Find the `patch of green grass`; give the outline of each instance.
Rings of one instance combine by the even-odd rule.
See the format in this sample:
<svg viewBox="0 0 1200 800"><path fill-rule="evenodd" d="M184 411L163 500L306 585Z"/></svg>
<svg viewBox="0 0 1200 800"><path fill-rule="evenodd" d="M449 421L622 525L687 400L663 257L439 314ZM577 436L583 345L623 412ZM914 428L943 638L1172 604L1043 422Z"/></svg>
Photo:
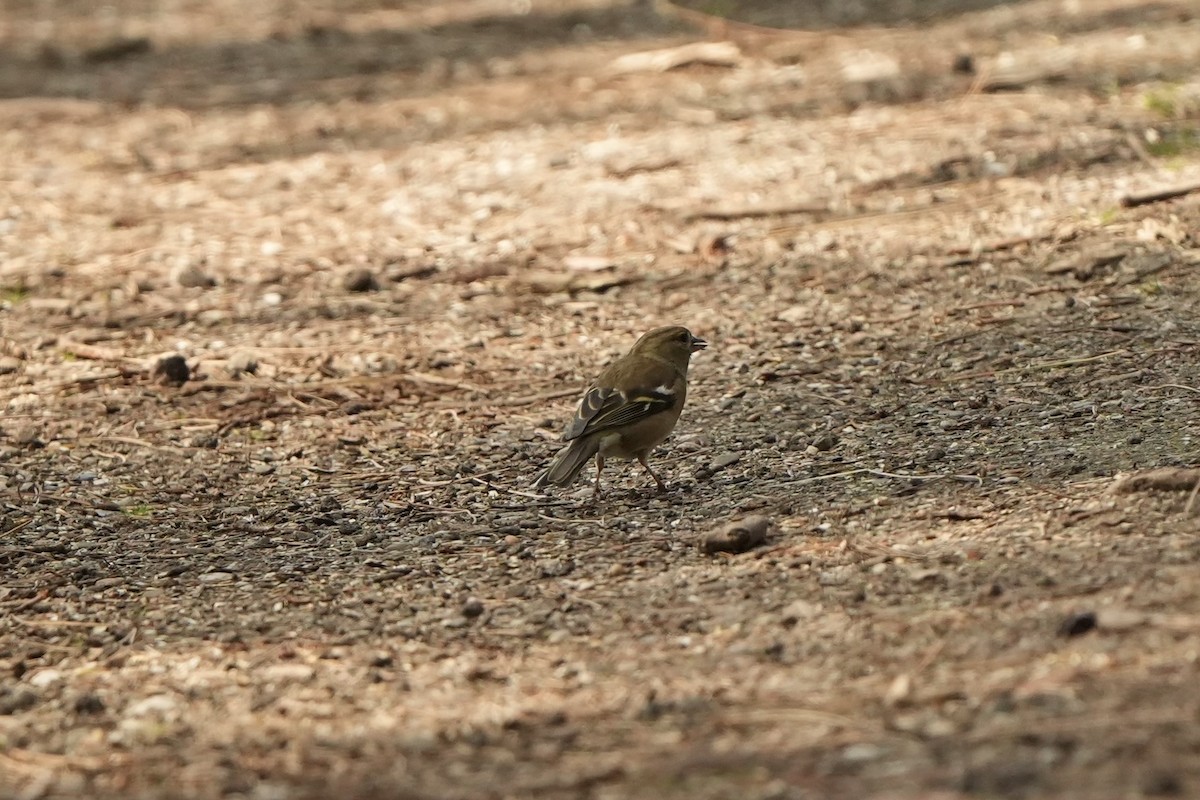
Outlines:
<svg viewBox="0 0 1200 800"><path fill-rule="evenodd" d="M137 518L149 518L152 514L152 509L150 505L145 503L138 503L125 508L124 512L127 516Z"/></svg>
<svg viewBox="0 0 1200 800"><path fill-rule="evenodd" d="M26 299L30 294L30 290L24 286L0 286L0 302L10 305L15 305Z"/></svg>
<svg viewBox="0 0 1200 800"><path fill-rule="evenodd" d="M1161 132L1156 140L1146 142L1147 152L1156 157L1165 158L1177 157L1191 154L1200 151L1200 128L1188 126L1179 127Z"/></svg>
<svg viewBox="0 0 1200 800"><path fill-rule="evenodd" d="M1144 93L1142 97L1143 106L1149 111L1165 119L1176 119L1179 109L1179 90L1177 86L1171 85L1162 85Z"/></svg>

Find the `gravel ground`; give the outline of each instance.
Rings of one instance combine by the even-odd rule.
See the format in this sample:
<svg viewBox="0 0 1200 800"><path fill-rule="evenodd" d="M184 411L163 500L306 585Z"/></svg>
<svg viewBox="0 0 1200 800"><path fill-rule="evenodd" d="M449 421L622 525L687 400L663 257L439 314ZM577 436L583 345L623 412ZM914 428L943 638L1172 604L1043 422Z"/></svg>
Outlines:
<svg viewBox="0 0 1200 800"><path fill-rule="evenodd" d="M1200 447L1195 436L1200 381L1200 125L1200 14L1192 1L813 3L442 2L176 2L4 2L0 19L0 595L0 797L38 798L891 798L1187 796L1200 790ZM639 469L612 469L599 502L587 485L543 495L532 489L585 382L650 326L683 323L711 344L693 359L690 401L675 435L653 457L671 490L658 495ZM706 553L707 535L752 514L765 538L744 552Z"/></svg>

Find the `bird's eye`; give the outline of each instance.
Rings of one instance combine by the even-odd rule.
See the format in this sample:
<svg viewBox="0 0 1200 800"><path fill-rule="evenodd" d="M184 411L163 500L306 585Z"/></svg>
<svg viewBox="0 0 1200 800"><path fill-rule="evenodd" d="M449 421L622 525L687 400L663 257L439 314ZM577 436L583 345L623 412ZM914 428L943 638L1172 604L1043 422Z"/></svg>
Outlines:
<svg viewBox="0 0 1200 800"><path fill-rule="evenodd" d="M677 337L678 341L683 342L690 342L691 337L689 333L685 331Z"/></svg>

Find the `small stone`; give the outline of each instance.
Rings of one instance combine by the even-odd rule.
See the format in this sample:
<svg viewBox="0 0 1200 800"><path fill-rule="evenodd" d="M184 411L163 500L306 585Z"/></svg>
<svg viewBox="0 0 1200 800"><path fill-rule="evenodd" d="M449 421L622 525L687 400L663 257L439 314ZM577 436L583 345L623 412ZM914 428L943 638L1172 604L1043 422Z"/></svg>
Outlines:
<svg viewBox="0 0 1200 800"><path fill-rule="evenodd" d="M470 597L463 603L462 610L463 617L470 619L478 617L484 612L484 604L478 598Z"/></svg>
<svg viewBox="0 0 1200 800"><path fill-rule="evenodd" d="M23 687L19 687L12 690L0 692L0 716L7 716L27 710L35 705L39 699L36 693Z"/></svg>
<svg viewBox="0 0 1200 800"><path fill-rule="evenodd" d="M44 446L44 442L40 439L38 429L30 425L26 425L17 428L12 434L12 440L17 445L36 448Z"/></svg>
<svg viewBox="0 0 1200 800"><path fill-rule="evenodd" d="M217 280L201 269L199 265L189 264L183 266L174 273L174 280L180 286L186 288L211 288L217 284Z"/></svg>
<svg viewBox="0 0 1200 800"><path fill-rule="evenodd" d="M178 708L178 702L173 696L166 694L158 694L150 696L131 704L126 708L124 716L128 718L133 718L151 716L165 716Z"/></svg>
<svg viewBox="0 0 1200 800"><path fill-rule="evenodd" d="M1177 773L1158 770L1149 775L1143 782L1143 791L1145 795L1153 797L1174 797L1184 795L1184 784Z"/></svg>
<svg viewBox="0 0 1200 800"><path fill-rule="evenodd" d="M378 280L371 270L363 268L349 270L343 277L342 286L347 292L361 293L378 291L380 287Z"/></svg>
<svg viewBox="0 0 1200 800"><path fill-rule="evenodd" d="M252 353L245 351L238 351L230 356L226 364L226 370L231 377L235 377L243 374L255 374L259 366L257 359Z"/></svg>
<svg viewBox="0 0 1200 800"><path fill-rule="evenodd" d="M79 714L90 715L100 714L106 709L106 705L101 697L94 693L89 692L78 696L73 703L73 708L75 712Z"/></svg>
<svg viewBox="0 0 1200 800"><path fill-rule="evenodd" d="M781 613L781 620L785 627L792 627L801 621L814 618L820 614L822 608L818 605L804 600L796 600L786 606Z"/></svg>
<svg viewBox="0 0 1200 800"><path fill-rule="evenodd" d="M27 681L36 688L42 688L57 682L62 679L63 675L58 669L41 669L32 675Z"/></svg>
<svg viewBox="0 0 1200 800"><path fill-rule="evenodd" d="M708 471L714 473L732 465L737 463L740 459L740 454L731 451L719 454L712 460L708 466Z"/></svg>
<svg viewBox="0 0 1200 800"><path fill-rule="evenodd" d="M208 584L214 584L227 582L233 580L234 576L233 573L222 571L215 571L202 574L197 578L200 582Z"/></svg>
<svg viewBox="0 0 1200 800"><path fill-rule="evenodd" d="M11 356L0 357L0 375L14 373L20 370L23 362L19 359Z"/></svg>
<svg viewBox="0 0 1200 800"><path fill-rule="evenodd" d="M878 745L864 742L847 746L842 750L841 757L844 762L851 763L863 763L877 760L884 755L886 751Z"/></svg>
<svg viewBox="0 0 1200 800"><path fill-rule="evenodd" d="M262 669L262 676L270 680L288 682L301 682L311 680L316 672L314 668L306 664L296 663L281 663L267 666Z"/></svg>
<svg viewBox="0 0 1200 800"><path fill-rule="evenodd" d="M1106 608L1096 612L1096 626L1105 630L1120 631L1137 629L1146 626L1150 621L1147 614L1127 609L1113 608Z"/></svg>
<svg viewBox="0 0 1200 800"><path fill-rule="evenodd" d="M124 586L126 582L124 578L118 577L110 577L108 578L102 578L98 580L93 584L93 588L97 590L102 590Z"/></svg>
<svg viewBox="0 0 1200 800"><path fill-rule="evenodd" d="M573 571L574 567L573 561L565 560L552 559L539 562L538 566L538 570L540 577L549 578L563 577Z"/></svg>
<svg viewBox="0 0 1200 800"><path fill-rule="evenodd" d="M832 449L837 444L838 440L837 436L832 432L828 431L814 438L810 446L818 451L824 452Z"/></svg>
<svg viewBox="0 0 1200 800"><path fill-rule="evenodd" d="M175 386L179 386L188 381L191 376L190 369L184 356L179 354L169 354L159 359L154 366L152 374L155 379L162 383Z"/></svg>
<svg viewBox="0 0 1200 800"><path fill-rule="evenodd" d="M1059 634L1066 637L1079 636L1091 631L1097 627L1097 616L1094 611L1071 613L1059 626Z"/></svg>
<svg viewBox="0 0 1200 800"><path fill-rule="evenodd" d="M829 570L821 572L818 576L818 585L827 587L844 585L847 581L846 576L836 571Z"/></svg>
<svg viewBox="0 0 1200 800"><path fill-rule="evenodd" d="M913 681L910 675L906 673L900 673L891 683L884 696L884 703L890 707L896 707L907 704L913 696Z"/></svg>
<svg viewBox="0 0 1200 800"><path fill-rule="evenodd" d="M384 651L379 651L372 656L369 662L369 666L377 668L387 668L394 665L394 657L391 653Z"/></svg>
<svg viewBox="0 0 1200 800"><path fill-rule="evenodd" d="M743 553L764 543L771 525L770 520L760 516L751 516L735 521L705 535L700 545L704 553L709 555L721 552Z"/></svg>

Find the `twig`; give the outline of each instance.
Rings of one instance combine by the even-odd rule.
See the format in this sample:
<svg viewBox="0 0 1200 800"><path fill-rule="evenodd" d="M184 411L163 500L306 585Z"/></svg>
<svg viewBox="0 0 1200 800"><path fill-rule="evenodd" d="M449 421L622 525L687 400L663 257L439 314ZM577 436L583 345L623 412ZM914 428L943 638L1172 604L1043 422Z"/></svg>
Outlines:
<svg viewBox="0 0 1200 800"><path fill-rule="evenodd" d="M38 394L43 396L84 384L92 383L126 377L131 373L121 370L108 371L30 386L22 386L5 391L2 396L9 396L22 393Z"/></svg>
<svg viewBox="0 0 1200 800"><path fill-rule="evenodd" d="M439 487L468 482L495 474L498 470L493 469L488 471L466 476L462 476L457 478L437 481L429 481L422 479L418 479L417 483L422 486L431 487Z"/></svg>
<svg viewBox="0 0 1200 800"><path fill-rule="evenodd" d="M953 202L935 203L913 208L902 209L894 211L873 211L837 216L821 220L819 225L822 229L870 221L879 223L933 212L954 211L966 208L966 203L958 200ZM806 223L802 225L788 225L773 227L767 232L773 236L801 230L818 223Z"/></svg>
<svg viewBox="0 0 1200 800"><path fill-rule="evenodd" d="M741 206L729 206L722 208L700 209L684 212L682 216L685 221L706 220L729 220L789 215L794 214L814 214L829 213L831 209L825 204L818 204L808 200L807 202L772 204L756 204Z"/></svg>
<svg viewBox="0 0 1200 800"><path fill-rule="evenodd" d="M952 308L947 311L950 315L976 310L1003 307L1022 307L1026 305L1026 301L1018 299L1012 299L1010 300L1004 300L981 302Z"/></svg>
<svg viewBox="0 0 1200 800"><path fill-rule="evenodd" d="M10 615L15 614L33 606L42 601L49 598L50 594L49 590L43 590L31 597L23 600L8 609L6 613Z"/></svg>
<svg viewBox="0 0 1200 800"><path fill-rule="evenodd" d="M500 486L480 478L471 478L473 482L478 483L490 489L494 489L518 496L538 500L544 499L546 496L542 494L522 491L510 487Z"/></svg>
<svg viewBox="0 0 1200 800"><path fill-rule="evenodd" d="M32 494L31 498L35 506L45 500L69 503L95 509L116 512L123 511L118 505L110 501L95 499L90 500L77 498L66 495L39 492ZM21 501L27 499L19 494L11 493L7 495Z"/></svg>
<svg viewBox="0 0 1200 800"><path fill-rule="evenodd" d="M492 399L467 402L456 402L448 401L430 404L429 407L436 408L452 408L461 409L487 407L512 407L529 405L581 394L583 390L577 388L562 389L535 395L527 395L504 399L505 398Z"/></svg>
<svg viewBox="0 0 1200 800"><path fill-rule="evenodd" d="M893 473L867 468L858 468L856 469L785 481L786 485L797 485L811 483L863 474L894 479L927 481L940 480L953 480L983 484L982 476L959 474L909 474Z"/></svg>
<svg viewBox="0 0 1200 800"><path fill-rule="evenodd" d="M1196 393L1200 393L1200 388L1181 384L1163 384L1158 386L1148 387L1142 387L1138 390L1145 391L1156 391L1169 388L1185 390Z"/></svg>
<svg viewBox="0 0 1200 800"><path fill-rule="evenodd" d="M1166 187L1141 193L1129 193L1121 196L1119 202L1122 207L1130 208L1142 205L1174 199L1194 193L1200 192L1200 182L1196 182Z"/></svg>
<svg viewBox="0 0 1200 800"><path fill-rule="evenodd" d="M75 627L79 628L88 627L93 627L97 624L95 621L77 620L30 620L14 616L10 616L13 621L28 627Z"/></svg>
<svg viewBox="0 0 1200 800"><path fill-rule="evenodd" d="M1054 234L1050 233L1021 236L995 240L977 245L955 247L945 251L947 255L970 256L986 253L1007 250L1039 241L1054 238Z"/></svg>
<svg viewBox="0 0 1200 800"><path fill-rule="evenodd" d="M985 370L947 378L952 381L967 380L982 377L991 377L1012 372L1026 372L1080 366L1119 355L1129 355L1129 350L1119 349L1090 356L1066 359L1055 361L1016 366L999 370Z"/></svg>

